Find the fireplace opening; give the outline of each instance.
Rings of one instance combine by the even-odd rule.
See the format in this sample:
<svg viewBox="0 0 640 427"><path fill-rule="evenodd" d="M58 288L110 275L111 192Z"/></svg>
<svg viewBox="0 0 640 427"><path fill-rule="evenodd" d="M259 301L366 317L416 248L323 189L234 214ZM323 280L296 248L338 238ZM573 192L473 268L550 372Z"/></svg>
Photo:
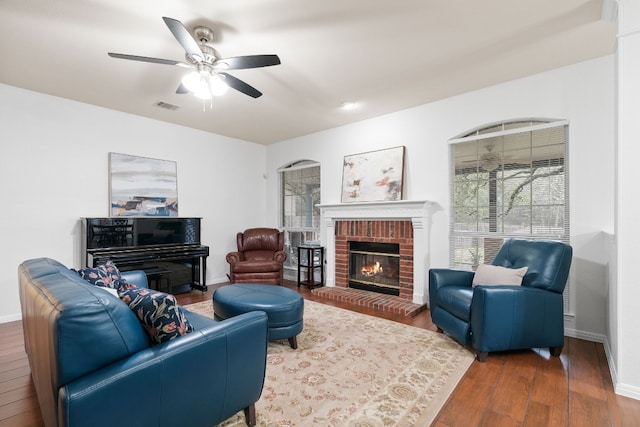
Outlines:
<svg viewBox="0 0 640 427"><path fill-rule="evenodd" d="M393 243L365 242L352 241L349 244L349 287L391 295L399 296L400 288L400 265L399 244Z"/></svg>

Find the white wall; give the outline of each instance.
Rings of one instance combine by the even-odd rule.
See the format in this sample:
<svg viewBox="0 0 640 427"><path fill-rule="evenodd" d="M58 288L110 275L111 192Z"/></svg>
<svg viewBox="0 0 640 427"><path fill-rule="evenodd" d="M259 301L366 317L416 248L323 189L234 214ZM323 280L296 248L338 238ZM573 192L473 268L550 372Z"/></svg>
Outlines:
<svg viewBox="0 0 640 427"><path fill-rule="evenodd" d="M615 77L614 56L608 56L484 89L369 120L268 146L267 167L269 172L267 206L267 221L276 222L278 193L276 169L286 163L303 158L321 162L322 203L339 203L343 155L402 145L406 146L405 200L433 200L441 208L433 215L429 267L448 267L449 192L448 181L448 139L481 125L512 118L543 117L569 120L570 138L569 162L571 222L571 241L574 251L571 285L574 291L573 306L575 317L566 322L567 334L603 342L607 327L607 281L604 231L612 232L614 225L614 193Z"/></svg>
<svg viewBox="0 0 640 427"><path fill-rule="evenodd" d="M80 218L90 216L108 216L108 152L115 152L176 161L178 172L179 215L202 217L202 244L210 246L207 275L207 283L223 281L228 270L225 254L235 248L235 233L248 227L264 225L266 147L233 139L4 85L0 85L0 199L4 203L0 215L0 290L0 322L19 319L20 314L17 280L17 266L24 260L37 257L51 257L70 267L80 268L83 257L81 251Z"/></svg>
<svg viewBox="0 0 640 427"><path fill-rule="evenodd" d="M616 229L614 247L616 255L612 260L616 268L614 272L615 281L612 285L610 306L612 310L611 319L611 349L613 356L613 367L612 372L616 392L640 399L640 369L637 364L640 359L640 345L638 330L636 326L640 293L637 277L640 229L640 201L638 197L637 184L640 180L640 168L637 160L640 156L640 146L637 139L640 134L640 121L638 120L640 108L640 29L640 0L625 0L618 2L619 10L618 60L617 64L618 112L617 165Z"/></svg>

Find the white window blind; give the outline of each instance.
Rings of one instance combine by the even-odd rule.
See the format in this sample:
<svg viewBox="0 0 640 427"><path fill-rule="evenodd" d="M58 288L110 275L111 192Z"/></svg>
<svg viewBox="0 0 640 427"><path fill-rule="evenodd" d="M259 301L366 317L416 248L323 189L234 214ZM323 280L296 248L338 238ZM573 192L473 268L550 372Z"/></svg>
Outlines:
<svg viewBox="0 0 640 427"><path fill-rule="evenodd" d="M518 120L489 125L472 131L450 141L451 185L450 264L455 268L471 268L483 263L490 263L506 238L547 239L569 243L569 192L567 166L568 138L568 123L564 121L530 120ZM570 313L570 290L568 285L564 295L565 313Z"/></svg>
<svg viewBox="0 0 640 427"><path fill-rule="evenodd" d="M283 267L293 269L297 268L297 247L308 241L319 240L320 212L316 205L321 202L320 181L320 164L309 160L301 160L279 169L281 189L281 224L285 233L285 251L288 257Z"/></svg>

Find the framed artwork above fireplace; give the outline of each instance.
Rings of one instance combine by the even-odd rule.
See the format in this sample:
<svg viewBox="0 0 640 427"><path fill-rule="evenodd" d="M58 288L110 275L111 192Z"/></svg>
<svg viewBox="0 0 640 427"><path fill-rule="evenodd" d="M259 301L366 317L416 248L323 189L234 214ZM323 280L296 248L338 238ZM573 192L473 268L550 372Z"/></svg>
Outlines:
<svg viewBox="0 0 640 427"><path fill-rule="evenodd" d="M356 202L389 201L402 200L403 194L404 160L405 146L391 148L344 156L341 203Z"/></svg>

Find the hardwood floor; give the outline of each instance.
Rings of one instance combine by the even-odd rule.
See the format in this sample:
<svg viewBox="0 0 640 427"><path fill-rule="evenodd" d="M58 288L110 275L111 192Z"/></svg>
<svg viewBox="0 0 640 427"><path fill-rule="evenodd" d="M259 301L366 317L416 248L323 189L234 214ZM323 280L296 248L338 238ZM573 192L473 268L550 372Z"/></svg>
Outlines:
<svg viewBox="0 0 640 427"><path fill-rule="evenodd" d="M547 350L532 350L490 354L486 363L474 362L434 421L434 427L466 426L640 426L640 401L615 395L602 344L567 337L561 358L550 357ZM0 324L0 426L35 427L43 425L35 392L32 384L22 336L22 325L20 321ZM428 311L424 311L413 317L385 313L359 306L352 306L332 300L324 300L302 287L299 292L307 299L435 331ZM198 291L177 295L179 303L184 305L209 299L216 286L211 286L204 295ZM298 289L294 283L286 282L287 287Z"/></svg>

